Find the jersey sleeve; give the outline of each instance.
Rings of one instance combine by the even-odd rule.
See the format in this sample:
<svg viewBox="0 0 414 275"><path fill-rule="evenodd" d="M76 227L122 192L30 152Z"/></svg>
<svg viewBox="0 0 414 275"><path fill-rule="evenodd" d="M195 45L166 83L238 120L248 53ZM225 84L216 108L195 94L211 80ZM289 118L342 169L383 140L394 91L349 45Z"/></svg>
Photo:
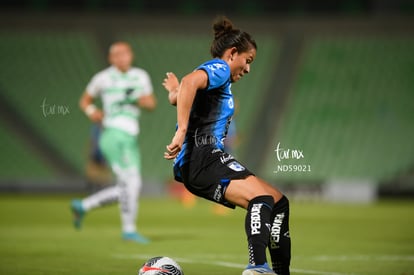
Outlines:
<svg viewBox="0 0 414 275"><path fill-rule="evenodd" d="M207 73L208 77L208 86L206 90L214 89L221 86L229 80L230 76L230 69L228 65L224 61L214 60L215 61L205 63L198 67L197 70L203 70Z"/></svg>
<svg viewBox="0 0 414 275"><path fill-rule="evenodd" d="M95 75L88 84L86 88L86 91L90 96L95 97L99 95L102 89L101 86L102 81L101 80L101 74L99 73Z"/></svg>
<svg viewBox="0 0 414 275"><path fill-rule="evenodd" d="M150 76L149 75L146 71L142 70L140 73L140 79L141 83L140 87L137 92L138 92L138 97L140 97L152 94L153 92L153 88Z"/></svg>

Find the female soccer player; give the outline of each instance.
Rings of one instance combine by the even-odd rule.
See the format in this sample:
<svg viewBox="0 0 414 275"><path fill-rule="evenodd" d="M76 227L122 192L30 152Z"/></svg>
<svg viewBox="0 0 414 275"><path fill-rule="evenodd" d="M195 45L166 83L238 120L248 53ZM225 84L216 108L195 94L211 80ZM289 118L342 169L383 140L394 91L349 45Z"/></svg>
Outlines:
<svg viewBox="0 0 414 275"><path fill-rule="evenodd" d="M247 209L245 228L248 242L249 262L242 275L270 274L289 275L290 258L289 213L289 201L281 192L263 180L257 177L231 155L223 151L224 147L223 143L234 111L234 103L230 84L237 81L250 71L251 65L256 56L257 47L256 43L249 34L233 27L232 22L224 16L217 19L213 25L214 37L211 47L211 54L213 58L197 67L194 71L184 76L180 83L174 73L168 73L163 84L169 93L168 97L171 104L177 106L177 128L175 134L164 155L165 159L174 160L174 175L177 180L184 183L187 189L196 195L232 208L238 206ZM273 270L268 266L266 258L266 247L269 248Z"/></svg>

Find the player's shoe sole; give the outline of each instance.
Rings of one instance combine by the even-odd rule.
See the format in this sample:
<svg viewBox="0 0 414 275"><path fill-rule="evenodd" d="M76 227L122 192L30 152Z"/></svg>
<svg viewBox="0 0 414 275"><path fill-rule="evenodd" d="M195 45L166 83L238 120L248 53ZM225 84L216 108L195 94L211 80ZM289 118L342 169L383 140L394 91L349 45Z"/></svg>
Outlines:
<svg viewBox="0 0 414 275"><path fill-rule="evenodd" d="M86 212L83 208L82 203L82 201L78 199L75 199L71 201L71 210L73 214L73 224L75 228L79 230L82 226L82 222Z"/></svg>

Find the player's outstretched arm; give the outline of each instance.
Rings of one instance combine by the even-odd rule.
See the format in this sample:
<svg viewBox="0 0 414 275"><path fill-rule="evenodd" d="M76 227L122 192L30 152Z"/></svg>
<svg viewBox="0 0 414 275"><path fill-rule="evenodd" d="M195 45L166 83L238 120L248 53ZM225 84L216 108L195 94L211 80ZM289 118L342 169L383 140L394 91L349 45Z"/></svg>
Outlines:
<svg viewBox="0 0 414 275"><path fill-rule="evenodd" d="M79 103L81 110L85 112L85 113L91 121L96 122L101 122L104 116L102 110L98 109L93 103L94 99L90 94L85 91L82 95L80 99Z"/></svg>

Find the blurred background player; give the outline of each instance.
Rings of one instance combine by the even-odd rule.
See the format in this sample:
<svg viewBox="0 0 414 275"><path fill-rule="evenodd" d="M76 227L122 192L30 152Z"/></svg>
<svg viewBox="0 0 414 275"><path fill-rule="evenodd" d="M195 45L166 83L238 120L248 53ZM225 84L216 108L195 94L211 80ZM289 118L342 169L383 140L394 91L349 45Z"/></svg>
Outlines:
<svg viewBox="0 0 414 275"><path fill-rule="evenodd" d="M122 227L122 239L142 243L149 243L148 239L137 232L136 221L138 210L138 197L142 185L140 156L137 138L139 131L139 125L138 120L141 108L152 110L156 107L156 100L153 94L153 89L150 77L146 71L132 66L134 56L130 45L125 42L116 42L109 47L109 62L111 66L96 74L88 85L80 100L80 107L94 124L102 122L103 129L99 141L99 145L106 160L110 165L117 181L115 185L106 188L83 199L74 199L71 203L71 208L74 215L74 227L80 228L85 214L92 209L119 201ZM103 111L95 106L94 100L99 97L103 102Z"/></svg>
<svg viewBox="0 0 414 275"><path fill-rule="evenodd" d="M234 111L234 103L231 87L232 83L239 81L244 75L250 72L251 64L256 58L257 45L249 34L233 27L232 21L224 17L220 17L213 23L214 37L210 50L213 59L202 64L193 71L182 78L180 83L174 73L168 73L163 83L164 87L169 91L168 97L170 104L177 106L177 124L176 131L164 154L164 158L170 160L174 159L174 173L175 179L183 183L188 190L196 195L231 208L238 206L247 210L245 221L245 227L248 243L249 262L242 274L247 275L269 274L290 275L291 244L289 232L289 201L280 191L251 172L231 155L224 151L224 142ZM268 246L272 262L272 269L267 262L266 253Z"/></svg>

